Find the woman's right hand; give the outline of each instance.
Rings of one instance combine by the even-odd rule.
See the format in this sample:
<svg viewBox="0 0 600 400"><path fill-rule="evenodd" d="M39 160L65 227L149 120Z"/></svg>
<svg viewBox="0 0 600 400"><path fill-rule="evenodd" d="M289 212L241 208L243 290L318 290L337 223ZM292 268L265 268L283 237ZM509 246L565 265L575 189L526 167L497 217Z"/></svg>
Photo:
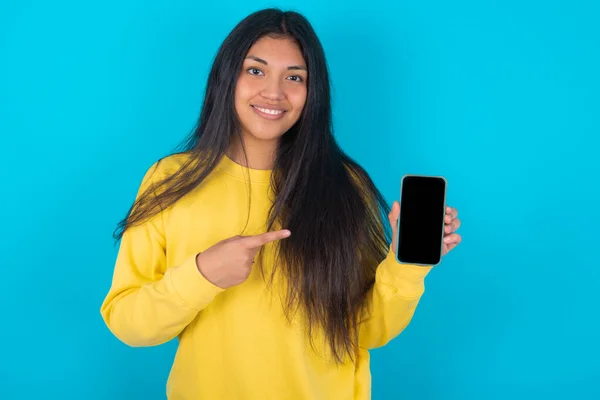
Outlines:
<svg viewBox="0 0 600 400"><path fill-rule="evenodd" d="M196 265L199 271L208 281L217 286L224 289L241 284L247 279L251 272L255 257L261 247L271 242L289 237L291 233L287 230L280 230L265 233L253 236L235 236L221 241L196 256Z"/></svg>

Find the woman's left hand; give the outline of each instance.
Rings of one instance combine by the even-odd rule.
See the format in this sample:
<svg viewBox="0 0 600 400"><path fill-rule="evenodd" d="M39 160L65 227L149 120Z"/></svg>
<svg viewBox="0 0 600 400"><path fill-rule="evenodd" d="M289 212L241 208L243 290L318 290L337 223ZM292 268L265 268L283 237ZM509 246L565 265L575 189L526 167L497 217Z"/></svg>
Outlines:
<svg viewBox="0 0 600 400"><path fill-rule="evenodd" d="M454 248L461 242L461 236L455 232L459 229L461 223L458 217L458 211L454 208L450 207L446 207L446 212L444 220L445 225L444 230L444 237L443 242L442 255L445 255Z"/></svg>

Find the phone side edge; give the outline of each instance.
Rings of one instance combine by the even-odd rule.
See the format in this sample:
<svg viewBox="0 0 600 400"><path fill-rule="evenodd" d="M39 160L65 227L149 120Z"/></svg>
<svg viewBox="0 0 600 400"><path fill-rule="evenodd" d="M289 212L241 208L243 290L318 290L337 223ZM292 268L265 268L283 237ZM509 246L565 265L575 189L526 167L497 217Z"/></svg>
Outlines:
<svg viewBox="0 0 600 400"><path fill-rule="evenodd" d="M443 260L443 250L445 230L445 215L447 204L447 193L448 183L447 179L443 176L438 176L437 178L442 180L444 183L443 201L442 212L442 221L440 247L440 253L439 251L440 256L438 262L432 266L437 266L441 264Z"/></svg>

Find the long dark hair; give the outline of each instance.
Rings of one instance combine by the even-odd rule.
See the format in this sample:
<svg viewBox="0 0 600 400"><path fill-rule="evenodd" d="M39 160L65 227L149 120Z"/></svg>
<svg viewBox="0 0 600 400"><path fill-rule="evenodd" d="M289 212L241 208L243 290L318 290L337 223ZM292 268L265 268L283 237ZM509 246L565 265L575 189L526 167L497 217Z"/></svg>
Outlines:
<svg viewBox="0 0 600 400"><path fill-rule="evenodd" d="M364 169L343 152L334 139L332 125L329 75L323 48L310 23L300 13L266 9L249 15L237 25L224 41L217 54L208 78L204 102L197 126L179 149L190 156L179 170L139 196L115 231L115 239L119 240L126 229L169 207L200 184L218 164L233 139L241 141L240 126L234 107L234 93L238 75L247 52L257 40L266 35L293 38L299 45L308 68L307 100L299 121L281 137L273 169L271 185L276 196L269 215L268 230L276 224L291 231L291 237L278 243L277 256L288 287L286 308L288 312L300 306L306 317L308 333L311 338L314 327L322 328L335 360L341 363L347 354L353 360L357 348L358 330L369 292L373 284L377 265L385 258L390 242L390 232L385 223L385 216L389 211L389 206Z"/></svg>

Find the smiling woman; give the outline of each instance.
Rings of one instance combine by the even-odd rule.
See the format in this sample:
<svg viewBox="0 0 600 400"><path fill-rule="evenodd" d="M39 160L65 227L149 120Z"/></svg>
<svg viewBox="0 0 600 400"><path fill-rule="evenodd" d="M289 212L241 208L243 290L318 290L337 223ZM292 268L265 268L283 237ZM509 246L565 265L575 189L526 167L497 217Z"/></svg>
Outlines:
<svg viewBox="0 0 600 400"><path fill-rule="evenodd" d="M167 386L167 395L170 400L193 399L318 399L355 400L371 398L369 349L386 345L409 324L424 290L424 280L431 268L397 263L389 232L395 237L399 206L396 201L391 210L365 170L341 150L332 135L329 77L322 46L309 22L298 13L269 9L252 14L235 27L219 49L210 73L198 125L184 145L184 150L158 161L144 176L136 200L114 234L121 242L110 289L101 307L102 317L113 334L131 346L156 346L177 337L180 341ZM459 225L455 210L447 209L446 243L458 243L460 237L452 230Z"/></svg>

